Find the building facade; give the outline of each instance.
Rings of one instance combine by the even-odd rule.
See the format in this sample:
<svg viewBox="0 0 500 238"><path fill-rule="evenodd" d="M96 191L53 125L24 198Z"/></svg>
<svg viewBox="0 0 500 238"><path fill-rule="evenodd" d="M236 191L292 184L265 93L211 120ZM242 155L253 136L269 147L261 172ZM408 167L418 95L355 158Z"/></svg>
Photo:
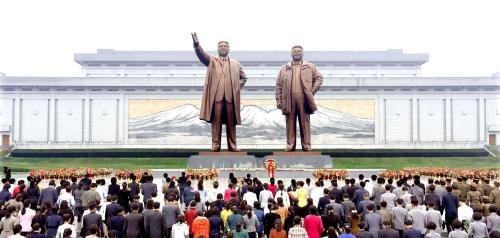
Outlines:
<svg viewBox="0 0 500 238"><path fill-rule="evenodd" d="M3 144L11 144L21 148L210 148L210 125L198 119L199 106L207 68L199 62L192 51L175 51L157 52L98 50L97 53L75 54L75 61L81 65L83 77L40 77L0 76L0 132ZM399 50L381 51L328 51L306 52L304 59L315 63L324 77L323 87L315 96L319 110L311 116L312 142L313 148L476 148L489 144L500 144L497 139L500 134L500 75L481 77L421 77L421 66L428 61L428 54L409 54ZM274 90L276 77L280 67L291 59L289 51L239 51L229 55L240 61L249 79L241 93L242 111L242 125L237 127L238 146L245 149L271 148L276 149L285 147L285 119L276 106Z"/></svg>

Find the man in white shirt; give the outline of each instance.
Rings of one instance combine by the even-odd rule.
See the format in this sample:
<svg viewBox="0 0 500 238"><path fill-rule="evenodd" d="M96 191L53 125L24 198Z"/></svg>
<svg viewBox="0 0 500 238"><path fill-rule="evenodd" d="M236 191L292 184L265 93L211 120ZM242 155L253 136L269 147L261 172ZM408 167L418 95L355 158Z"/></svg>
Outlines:
<svg viewBox="0 0 500 238"><path fill-rule="evenodd" d="M404 207L408 207L407 208L411 206L411 196L412 196L409 192L409 188L405 186L405 187L402 188L403 194L400 198L403 200Z"/></svg>
<svg viewBox="0 0 500 238"><path fill-rule="evenodd" d="M473 209L465 203L465 199L461 198L459 200L458 215L458 220L460 221L464 221L464 220L470 223L472 220L473 213Z"/></svg>
<svg viewBox="0 0 500 238"><path fill-rule="evenodd" d="M72 208L76 207L75 206L75 201L73 196L71 192L71 186L67 186L64 190L61 190L61 194L59 195L56 204L59 206L63 200L67 201L69 206Z"/></svg>
<svg viewBox="0 0 500 238"><path fill-rule="evenodd" d="M208 191L208 202L212 203L212 202L217 200L217 196L219 193L223 195L224 195L224 190L221 188L219 188L219 184L218 181L214 181L213 184L213 188L210 188ZM253 205L252 203L251 205Z"/></svg>
<svg viewBox="0 0 500 238"><path fill-rule="evenodd" d="M385 194L384 192L381 196L381 201L385 201L387 204L387 208L390 209L394 208L395 207L396 195L390 191L391 187L391 185L387 184L385 186Z"/></svg>
<svg viewBox="0 0 500 238"><path fill-rule="evenodd" d="M313 200L313 205L317 207L318 207L319 199L324 196L323 191L324 190L321 186L321 182L320 181L316 181L315 183L315 187L311 190L310 196Z"/></svg>
<svg viewBox="0 0 500 238"><path fill-rule="evenodd" d="M243 196L243 201L244 199L247 203L249 207L250 205L253 209L254 202L257 201L258 201L256 194L254 192L254 188L251 184L248 188L248 190Z"/></svg>
<svg viewBox="0 0 500 238"><path fill-rule="evenodd" d="M268 185L269 184L265 183L263 185L264 190L261 191L259 195L259 201L261 204L261 208L267 208L269 198L273 198L273 196L272 192L268 190Z"/></svg>
<svg viewBox="0 0 500 238"><path fill-rule="evenodd" d="M105 180L103 179L101 179L97 181L97 185L98 185L95 191L99 193L101 200L101 201L105 201L107 196L107 188L105 186Z"/></svg>
<svg viewBox="0 0 500 238"><path fill-rule="evenodd" d="M58 238L63 238L64 231L65 229L69 229L72 231L71 236L72 238L76 238L76 230L74 225L70 224L71 219L71 215L69 214L64 214L63 217L63 221L64 223L58 227L57 232L55 237Z"/></svg>

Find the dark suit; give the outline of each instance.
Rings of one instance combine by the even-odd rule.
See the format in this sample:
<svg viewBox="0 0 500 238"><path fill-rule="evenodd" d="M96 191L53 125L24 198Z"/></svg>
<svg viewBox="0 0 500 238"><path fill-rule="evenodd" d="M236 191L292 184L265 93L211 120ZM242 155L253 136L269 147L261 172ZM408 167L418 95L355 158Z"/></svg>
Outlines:
<svg viewBox="0 0 500 238"><path fill-rule="evenodd" d="M145 221L146 225L145 230L148 237L153 238L163 238L165 229L165 219L162 213L159 211L154 210L154 211L147 216L145 217L146 223Z"/></svg>
<svg viewBox="0 0 500 238"><path fill-rule="evenodd" d="M84 216L82 224L81 233L84 236L90 235L91 234L90 230L90 226L93 224L97 224L99 228L101 236L103 236L104 235L103 230L103 222L102 217L101 215L94 212L92 212Z"/></svg>
<svg viewBox="0 0 500 238"><path fill-rule="evenodd" d="M151 182L146 182L148 183L144 183L142 186L143 201L145 204L147 200L152 198L152 193L155 192L157 193L157 188L156 184L155 184Z"/></svg>
<svg viewBox="0 0 500 238"><path fill-rule="evenodd" d="M378 238L400 238L399 232L396 230L392 228L385 228L381 230L380 229Z"/></svg>
<svg viewBox="0 0 500 238"><path fill-rule="evenodd" d="M334 188L328 193L332 193L335 197L335 202L340 204L341 203L343 199L343 195L344 193L341 189L335 188Z"/></svg>
<svg viewBox="0 0 500 238"><path fill-rule="evenodd" d="M104 221L105 220L108 225L109 223L109 219L112 217L117 215L117 211L119 207L122 207L117 203L112 202L106 206L105 217Z"/></svg>
<svg viewBox="0 0 500 238"><path fill-rule="evenodd" d="M457 196L456 196L451 193L447 193L443 196L442 201L442 205L444 209L445 213L445 218L446 226L448 230L451 230L451 225L454 219L458 218L458 200Z"/></svg>
<svg viewBox="0 0 500 238"><path fill-rule="evenodd" d="M352 200L356 205L356 207L358 207L359 203L364 200L364 195L365 193L369 193L366 189L362 188L358 188L360 189L355 190L354 195Z"/></svg>
<svg viewBox="0 0 500 238"><path fill-rule="evenodd" d="M144 219L143 215L136 212L132 212L125 218L124 227L125 237L128 238L138 238L142 237L142 234L144 234Z"/></svg>
<svg viewBox="0 0 500 238"><path fill-rule="evenodd" d="M373 237L372 233L369 232L364 230L359 231L357 234L354 235L358 238L376 238L378 237Z"/></svg>
<svg viewBox="0 0 500 238"><path fill-rule="evenodd" d="M403 232L402 238L421 238L422 236L420 231L416 229L412 228L408 229L404 231Z"/></svg>
<svg viewBox="0 0 500 238"><path fill-rule="evenodd" d="M118 196L118 194L121 188L120 185L114 184L110 184L108 187L108 195L114 195Z"/></svg>
<svg viewBox="0 0 500 238"><path fill-rule="evenodd" d="M108 221L109 226L109 230L116 230L117 232L117 238L123 238L124 236L124 227L125 217L121 215L118 215L111 217L109 223Z"/></svg>
<svg viewBox="0 0 500 238"><path fill-rule="evenodd" d="M54 205L56 202L58 198L58 193L56 189L54 187L50 186L42 190L38 201L38 205L42 206L41 205L46 202L50 202L51 205Z"/></svg>

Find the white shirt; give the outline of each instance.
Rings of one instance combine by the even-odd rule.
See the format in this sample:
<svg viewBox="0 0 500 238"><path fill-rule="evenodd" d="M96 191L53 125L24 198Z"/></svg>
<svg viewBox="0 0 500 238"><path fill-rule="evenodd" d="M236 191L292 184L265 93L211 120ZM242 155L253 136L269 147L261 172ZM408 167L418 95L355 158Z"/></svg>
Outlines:
<svg viewBox="0 0 500 238"><path fill-rule="evenodd" d="M210 203L217 200L217 196L219 193L223 195L224 195L224 190L220 188L210 188L207 192L207 194L208 198L207 198ZM254 204L249 204L252 205Z"/></svg>
<svg viewBox="0 0 500 238"><path fill-rule="evenodd" d="M74 208L75 204L75 202L74 198L71 193L70 193L64 192L66 193L60 193L62 194L58 196L58 200L57 200L56 204L60 205L63 200L67 201L69 206L72 208Z"/></svg>
<svg viewBox="0 0 500 238"><path fill-rule="evenodd" d="M473 209L469 206L464 203L460 206L459 206L457 210L458 210L458 219L461 221L466 220L470 222L472 219L473 213Z"/></svg>
<svg viewBox="0 0 500 238"><path fill-rule="evenodd" d="M283 199L283 204L286 206L284 207L289 207L290 205L290 199L288 194L286 190L277 190L275 196L275 200L276 200L280 197L284 198Z"/></svg>
<svg viewBox="0 0 500 238"><path fill-rule="evenodd" d="M317 207L319 202L319 199L324 196L323 190L325 190L321 187L316 187L311 190L310 196L313 200L313 205Z"/></svg>
<svg viewBox="0 0 500 238"><path fill-rule="evenodd" d="M72 232L71 235L72 238L76 238L76 230L74 225L68 224L64 224L60 226L59 226L57 231L56 238L63 238L64 230L68 228L71 229Z"/></svg>
<svg viewBox="0 0 500 238"><path fill-rule="evenodd" d="M14 235L8 236L8 238L25 238L25 237L19 234Z"/></svg>
<svg viewBox="0 0 500 238"><path fill-rule="evenodd" d="M381 195L381 201L385 201L387 204L387 208L393 208L395 207L396 199L396 195L393 193L387 191Z"/></svg>
<svg viewBox="0 0 500 238"><path fill-rule="evenodd" d="M189 229L187 224L185 223L180 223L176 222L172 227L171 236L171 238L186 238L189 234Z"/></svg>
<svg viewBox="0 0 500 238"><path fill-rule="evenodd" d="M152 200L155 202L159 202L160 204L160 209L159 207L160 213L162 209L165 204L165 200L162 198L158 196L154 197L152 197Z"/></svg>
<svg viewBox="0 0 500 238"><path fill-rule="evenodd" d="M243 200L247 201L247 205L251 206L253 209L253 205L255 201L258 201L256 194L253 192L247 191L243 196Z"/></svg>
<svg viewBox="0 0 500 238"><path fill-rule="evenodd" d="M259 200L261 204L261 208L266 208L268 204L268 200L269 198L273 198L273 195L271 191L267 190L262 190L264 191L261 191L259 196Z"/></svg>
<svg viewBox="0 0 500 238"><path fill-rule="evenodd" d="M370 182L366 182L365 184L365 188L369 193L371 197L372 195L373 190L374 184L373 186L374 182L376 185L376 181L372 181Z"/></svg>
<svg viewBox="0 0 500 238"><path fill-rule="evenodd" d="M105 186L103 186L99 185L99 187L98 185L95 191L99 193L101 200L102 201L106 201L107 194L107 190Z"/></svg>

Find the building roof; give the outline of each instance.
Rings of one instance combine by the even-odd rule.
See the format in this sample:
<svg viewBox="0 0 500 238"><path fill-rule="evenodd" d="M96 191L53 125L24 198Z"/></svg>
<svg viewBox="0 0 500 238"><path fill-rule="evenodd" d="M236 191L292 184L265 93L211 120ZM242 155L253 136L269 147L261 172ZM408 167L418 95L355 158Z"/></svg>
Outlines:
<svg viewBox="0 0 500 238"><path fill-rule="evenodd" d="M84 65L90 63L101 63L120 62L141 63L150 62L154 63L163 62L199 62L193 51L118 51L111 49L98 49L96 53L75 53L74 60L79 64ZM400 49L391 49L384 51L305 51L304 59L313 62L330 62L334 63L349 62L411 62L418 65L421 65L428 61L428 54L405 53ZM230 56L241 62L286 62L291 60L290 51L231 51ZM212 55L216 52L207 52Z"/></svg>

